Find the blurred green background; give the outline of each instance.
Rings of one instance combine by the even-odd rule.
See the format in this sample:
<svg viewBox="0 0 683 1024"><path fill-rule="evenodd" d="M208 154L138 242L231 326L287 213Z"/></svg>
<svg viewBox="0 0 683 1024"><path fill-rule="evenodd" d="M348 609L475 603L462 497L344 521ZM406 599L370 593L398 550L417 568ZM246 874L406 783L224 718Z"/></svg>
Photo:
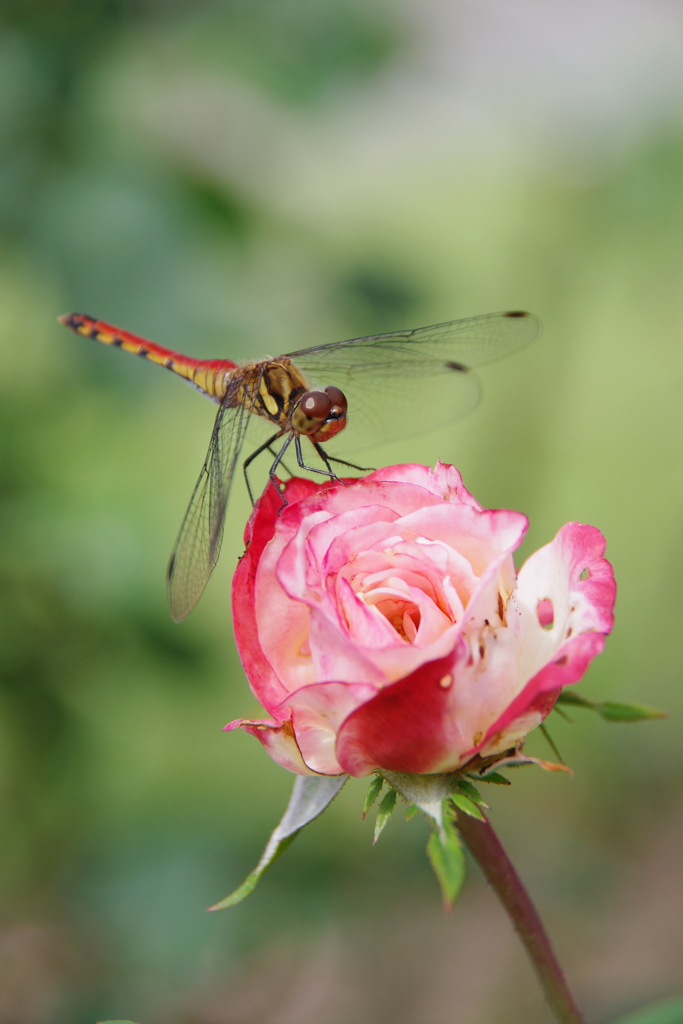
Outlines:
<svg viewBox="0 0 683 1024"><path fill-rule="evenodd" d="M531 308L545 323L543 338L518 356L483 369L484 398L475 415L436 436L417 437L373 454L373 463L453 461L480 502L526 511L532 523L522 558L573 518L602 528L619 585L615 633L580 687L588 697L645 700L671 711L667 721L611 727L577 710L574 725L553 719L553 734L575 778L521 771L512 790L492 793L493 820L540 907L578 997L593 1022L679 990L683 927L681 687L683 288L683 10L662 0L562 4L401 0L5 0L0 13L0 417L2 702L0 706L1 815L0 1024L85 1024L115 1016L150 1024L539 1024L551 1019L512 930L473 865L463 898L446 918L424 854L427 825L395 817L376 849L358 811L366 787L355 782L277 865L246 904L219 915L203 910L243 880L285 805L292 781L249 736L222 734L225 721L257 712L233 647L228 591L249 506L240 485L231 501L223 558L197 611L180 627L169 621L164 586L165 563L208 442L214 409L167 373L69 334L54 319L72 309L87 311L194 356L241 358L508 308ZM539 735L527 749L551 757Z"/></svg>

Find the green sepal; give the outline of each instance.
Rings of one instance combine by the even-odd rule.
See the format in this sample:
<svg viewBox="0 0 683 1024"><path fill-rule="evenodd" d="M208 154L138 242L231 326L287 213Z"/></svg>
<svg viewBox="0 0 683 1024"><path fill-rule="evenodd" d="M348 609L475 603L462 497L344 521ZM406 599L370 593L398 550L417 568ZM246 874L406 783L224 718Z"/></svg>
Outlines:
<svg viewBox="0 0 683 1024"><path fill-rule="evenodd" d="M468 782L464 779L460 778L458 781L458 789L474 803L478 806L488 809L488 806L474 785Z"/></svg>
<svg viewBox="0 0 683 1024"><path fill-rule="evenodd" d="M283 853L303 828L321 814L342 788L348 777L349 776L318 776L312 777L298 776L295 781L293 791L285 813L279 824L272 833L257 867L251 872L242 884L227 897L207 909L211 911L225 909L233 906L240 902L252 892L263 874Z"/></svg>
<svg viewBox="0 0 683 1024"><path fill-rule="evenodd" d="M383 770L382 774L390 786L397 791L409 805L414 805L438 828L443 828L444 811L447 807L448 798L456 786L459 777L458 773L454 773L426 775L414 775Z"/></svg>
<svg viewBox="0 0 683 1024"><path fill-rule="evenodd" d="M604 720L616 722L632 722L653 719L660 719L668 717L668 712L647 705L634 702L596 702L582 696L574 691L564 691L558 696L557 703L578 707L583 707L597 712Z"/></svg>
<svg viewBox="0 0 683 1024"><path fill-rule="evenodd" d="M512 782L497 771L492 771L487 774L480 776L476 776L477 780L478 781L500 785L511 786Z"/></svg>
<svg viewBox="0 0 683 1024"><path fill-rule="evenodd" d="M459 792L454 792L451 797L453 804L460 810L466 814L481 821L486 820L476 803L467 796Z"/></svg>
<svg viewBox="0 0 683 1024"><path fill-rule="evenodd" d="M410 805L407 809L405 815L405 820L408 821L412 819L418 811L418 808L414 805Z"/></svg>
<svg viewBox="0 0 683 1024"><path fill-rule="evenodd" d="M452 823L445 814L443 828L438 828L433 831L428 841L427 850L428 857L437 877L441 890L445 908L450 910L463 885L465 874L465 858L458 834Z"/></svg>
<svg viewBox="0 0 683 1024"><path fill-rule="evenodd" d="M395 807L397 796L396 790L390 788L383 798L379 806L375 823L373 845L377 842L381 834L392 815Z"/></svg>
<svg viewBox="0 0 683 1024"><path fill-rule="evenodd" d="M662 719L668 717L668 712L651 706L633 702L604 702L598 706L599 713L605 720L617 722L631 722L652 719Z"/></svg>
<svg viewBox="0 0 683 1024"><path fill-rule="evenodd" d="M576 691L565 689L557 696L556 704L560 704L576 706L596 710L597 706L596 702L584 697Z"/></svg>
<svg viewBox="0 0 683 1024"><path fill-rule="evenodd" d="M547 727L544 722L539 725L539 729L560 764L565 764L565 762Z"/></svg>
<svg viewBox="0 0 683 1024"><path fill-rule="evenodd" d="M385 780L379 775L374 778L370 784L363 804L362 817L364 819L377 798L381 790Z"/></svg>

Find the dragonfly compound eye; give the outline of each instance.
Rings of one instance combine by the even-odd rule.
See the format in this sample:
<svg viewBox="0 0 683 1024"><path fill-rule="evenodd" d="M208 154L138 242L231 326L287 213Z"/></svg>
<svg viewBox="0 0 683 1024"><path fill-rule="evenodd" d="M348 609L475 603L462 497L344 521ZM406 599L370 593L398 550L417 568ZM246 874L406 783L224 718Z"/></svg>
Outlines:
<svg viewBox="0 0 683 1024"><path fill-rule="evenodd" d="M325 420L328 416L333 403L332 397L322 392L316 391L310 391L303 396L301 403L301 408L307 417L318 420Z"/></svg>
<svg viewBox="0 0 683 1024"><path fill-rule="evenodd" d="M338 387L330 386L325 389L325 393L328 395L332 402L332 406L327 416L337 419L345 415L347 411L347 403L346 396Z"/></svg>
<svg viewBox="0 0 683 1024"><path fill-rule="evenodd" d="M328 394L318 391L309 391L303 395L292 415L292 426L298 432L304 434L313 434L329 415L334 401Z"/></svg>

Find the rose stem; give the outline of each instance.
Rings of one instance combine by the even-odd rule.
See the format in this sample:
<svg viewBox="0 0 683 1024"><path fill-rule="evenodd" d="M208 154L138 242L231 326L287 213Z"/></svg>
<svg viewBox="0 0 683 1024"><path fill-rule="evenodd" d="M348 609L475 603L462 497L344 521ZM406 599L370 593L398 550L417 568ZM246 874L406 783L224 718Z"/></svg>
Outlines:
<svg viewBox="0 0 683 1024"><path fill-rule="evenodd" d="M576 1005L538 914L517 873L492 827L488 821L480 821L464 814L458 814L458 829L471 853L507 911L524 945L536 971L549 1006L560 1024L585 1024L584 1018Z"/></svg>

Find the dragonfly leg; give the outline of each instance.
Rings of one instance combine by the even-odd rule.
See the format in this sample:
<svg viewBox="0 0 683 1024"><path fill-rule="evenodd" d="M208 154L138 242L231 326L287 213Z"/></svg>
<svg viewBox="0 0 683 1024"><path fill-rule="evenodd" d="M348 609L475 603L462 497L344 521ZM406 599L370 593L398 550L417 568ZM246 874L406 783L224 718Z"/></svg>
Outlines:
<svg viewBox="0 0 683 1024"><path fill-rule="evenodd" d="M288 503L286 498L282 493L276 482L276 471L283 458L286 451L295 435L291 432L286 438L280 450L277 454L273 462L269 471L269 476L270 480L282 498L282 503L277 514L280 515ZM297 444L299 441L299 436L297 433L296 438ZM276 439L272 438L271 442Z"/></svg>
<svg viewBox="0 0 683 1024"><path fill-rule="evenodd" d="M283 460L279 459L279 464L291 478L295 475L286 465ZM272 455L275 457L279 454L270 445L267 449L270 453Z"/></svg>
<svg viewBox="0 0 683 1024"><path fill-rule="evenodd" d="M325 476L333 480L338 480L337 476L334 472L328 459L326 454L314 441L313 443L315 448L326 467L324 470L309 466L304 462L303 455L301 448L301 435L295 434L295 445L297 457L297 462L300 468Z"/></svg>
<svg viewBox="0 0 683 1024"><path fill-rule="evenodd" d="M317 442L312 442L314 447L323 461L327 463L334 463L346 466L357 470L361 472L373 472L377 467L362 467L358 465L336 457L334 457L323 452L319 443Z"/></svg>
<svg viewBox="0 0 683 1024"><path fill-rule="evenodd" d="M255 503L252 490L250 485L248 473L248 468L255 458L264 451L268 450L272 452L271 446L275 440L282 436L282 432L280 430L271 437L247 457L243 464L243 470L246 484L252 507ZM272 480L274 469L280 461L285 450L291 439L291 435L290 438L285 444L277 456L269 474Z"/></svg>

